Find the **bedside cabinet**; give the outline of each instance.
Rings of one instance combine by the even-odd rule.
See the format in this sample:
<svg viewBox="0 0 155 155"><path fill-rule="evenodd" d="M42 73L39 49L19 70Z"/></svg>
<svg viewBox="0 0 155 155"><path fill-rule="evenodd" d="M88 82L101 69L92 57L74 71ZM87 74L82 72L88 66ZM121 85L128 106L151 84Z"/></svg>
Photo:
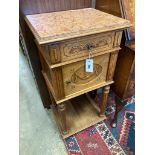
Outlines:
<svg viewBox="0 0 155 155"><path fill-rule="evenodd" d="M99 122L105 118L104 114L106 106L107 98L109 92L110 86L113 82L113 76L120 46L123 29L130 27L130 21L116 17L91 8L86 9L72 10L58 12L39 14L31 15L27 15L25 19L27 23L34 35L36 44L39 50L40 59L42 66L42 72L48 88L57 122L63 138L65 138L73 134ZM104 88L102 104L99 109L86 93L102 87Z"/></svg>

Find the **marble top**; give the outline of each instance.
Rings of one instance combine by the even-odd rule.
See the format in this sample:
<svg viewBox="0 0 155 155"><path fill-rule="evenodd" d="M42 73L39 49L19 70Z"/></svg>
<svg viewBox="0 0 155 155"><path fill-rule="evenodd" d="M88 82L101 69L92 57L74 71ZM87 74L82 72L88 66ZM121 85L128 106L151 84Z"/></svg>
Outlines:
<svg viewBox="0 0 155 155"><path fill-rule="evenodd" d="M98 33L110 31L119 29L123 29L129 27L131 23L127 20L108 14L92 8L86 8L84 9L72 10L56 12L48 13L37 14L31 15L27 15L25 19L30 28L39 44L43 44L52 42L61 41L67 39L83 36Z"/></svg>

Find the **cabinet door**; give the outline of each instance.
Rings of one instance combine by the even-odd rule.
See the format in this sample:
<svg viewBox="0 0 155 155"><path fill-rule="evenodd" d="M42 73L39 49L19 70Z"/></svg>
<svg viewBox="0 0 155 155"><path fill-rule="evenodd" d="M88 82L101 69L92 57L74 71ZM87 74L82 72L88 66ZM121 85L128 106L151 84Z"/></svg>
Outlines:
<svg viewBox="0 0 155 155"><path fill-rule="evenodd" d="M67 65L62 67L62 69L64 84L65 96L67 96L90 88L102 84L106 82L106 78L108 66L109 58L109 54L104 54L104 55L93 58L94 62L93 67L93 72L91 73L86 72L85 69L85 60L70 64Z"/></svg>

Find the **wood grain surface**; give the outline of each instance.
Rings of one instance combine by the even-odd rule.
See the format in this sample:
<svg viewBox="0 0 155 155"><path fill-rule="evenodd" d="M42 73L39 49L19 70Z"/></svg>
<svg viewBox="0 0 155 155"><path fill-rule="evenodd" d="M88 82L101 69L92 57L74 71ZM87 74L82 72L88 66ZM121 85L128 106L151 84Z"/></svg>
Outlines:
<svg viewBox="0 0 155 155"><path fill-rule="evenodd" d="M126 99L127 97L131 97L134 93L134 66L135 52L131 50L127 47L123 47L122 50L121 49L118 56L117 65L116 63L116 68L114 76L114 80L115 82L113 86L113 90L118 94L116 95L122 99Z"/></svg>
<svg viewBox="0 0 155 155"><path fill-rule="evenodd" d="M106 118L104 114L103 117L99 117L99 109L94 106L95 104L92 103L93 101L90 102L85 95L83 95L73 99L70 101L65 102L66 108L66 124L68 131L68 133L64 134L64 124L61 120L61 116L58 112L56 108L54 111L56 116L55 118L61 133L63 139L68 137L78 132L95 124L105 119Z"/></svg>
<svg viewBox="0 0 155 155"><path fill-rule="evenodd" d="M94 69L93 73L87 73L85 70L85 60L81 61L66 65L62 67L63 78L65 95L67 96L72 94L80 92L81 90L85 90L87 88L91 88L91 87L96 85L101 84L104 82L106 82L106 78L108 67L109 58L110 54L106 54L96 57L93 58L94 64L93 62ZM108 81L112 81L111 79Z"/></svg>
<svg viewBox="0 0 155 155"><path fill-rule="evenodd" d="M91 7L91 0L19 0L20 9L23 13L25 15L32 14L36 14L46 12L60 11L65 10L77 9L82 8Z"/></svg>
<svg viewBox="0 0 155 155"><path fill-rule="evenodd" d="M119 4L119 0L96 0L96 7L95 8L102 11L115 15L119 17L121 17L121 12Z"/></svg>
<svg viewBox="0 0 155 155"><path fill-rule="evenodd" d="M66 101L78 96L86 93L91 91L105 86L110 85L114 83L114 81L109 81L103 82L99 84L94 85L90 87L86 88L75 93L67 96L63 99L59 100L57 99L55 93L54 88L53 88L51 83L45 72L42 72L45 79L47 85L49 89L52 94L54 99L55 99L56 104L59 104Z"/></svg>
<svg viewBox="0 0 155 155"><path fill-rule="evenodd" d="M128 40L134 40L135 38L135 0L120 0L121 9L122 17L126 19L130 20L131 24L131 27L128 29L127 30Z"/></svg>
<svg viewBox="0 0 155 155"><path fill-rule="evenodd" d="M113 16L109 14L90 8L86 8L84 9L72 10L49 13L31 15L27 15L25 19L33 34L37 42L37 45L40 51L40 55L42 66L42 72L50 93L56 102L56 118L60 128L63 138L69 136L90 126L102 120L99 116L105 118L104 114L110 87L109 85L113 83L112 79L117 58L117 51L114 53L108 51L119 48L121 40L122 31L130 26L130 22L127 20ZM100 88L104 86L103 99L99 111L82 95L96 89ZM94 49L96 54L101 52L101 55L92 57L93 61L93 72L91 73L86 72L85 67L85 60L80 58L87 56L87 51L91 57L92 49ZM60 1L67 9L70 5L70 3L63 3L66 1ZM56 65L61 64L59 67L51 68L50 64ZM81 8L84 4L81 0L78 7ZM63 60L68 63L62 65ZM76 60L75 62L71 62L72 60ZM86 51L85 55L82 54Z"/></svg>

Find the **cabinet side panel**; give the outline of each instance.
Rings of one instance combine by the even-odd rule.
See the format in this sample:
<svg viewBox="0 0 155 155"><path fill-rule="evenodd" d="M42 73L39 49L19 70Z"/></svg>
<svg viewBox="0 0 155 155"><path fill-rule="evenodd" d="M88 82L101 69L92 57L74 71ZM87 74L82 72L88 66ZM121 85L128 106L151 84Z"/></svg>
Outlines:
<svg viewBox="0 0 155 155"><path fill-rule="evenodd" d="M55 79L52 79L52 83L54 87L54 91L56 92L56 96L57 100L59 100L65 98L64 90L64 86L62 72L62 68L60 67L56 68L55 68L51 70L51 76Z"/></svg>
<svg viewBox="0 0 155 155"><path fill-rule="evenodd" d="M117 51L110 54L108 69L107 76L106 80L107 78L107 81L109 81L113 80L114 73L116 65L118 54L119 51Z"/></svg>

